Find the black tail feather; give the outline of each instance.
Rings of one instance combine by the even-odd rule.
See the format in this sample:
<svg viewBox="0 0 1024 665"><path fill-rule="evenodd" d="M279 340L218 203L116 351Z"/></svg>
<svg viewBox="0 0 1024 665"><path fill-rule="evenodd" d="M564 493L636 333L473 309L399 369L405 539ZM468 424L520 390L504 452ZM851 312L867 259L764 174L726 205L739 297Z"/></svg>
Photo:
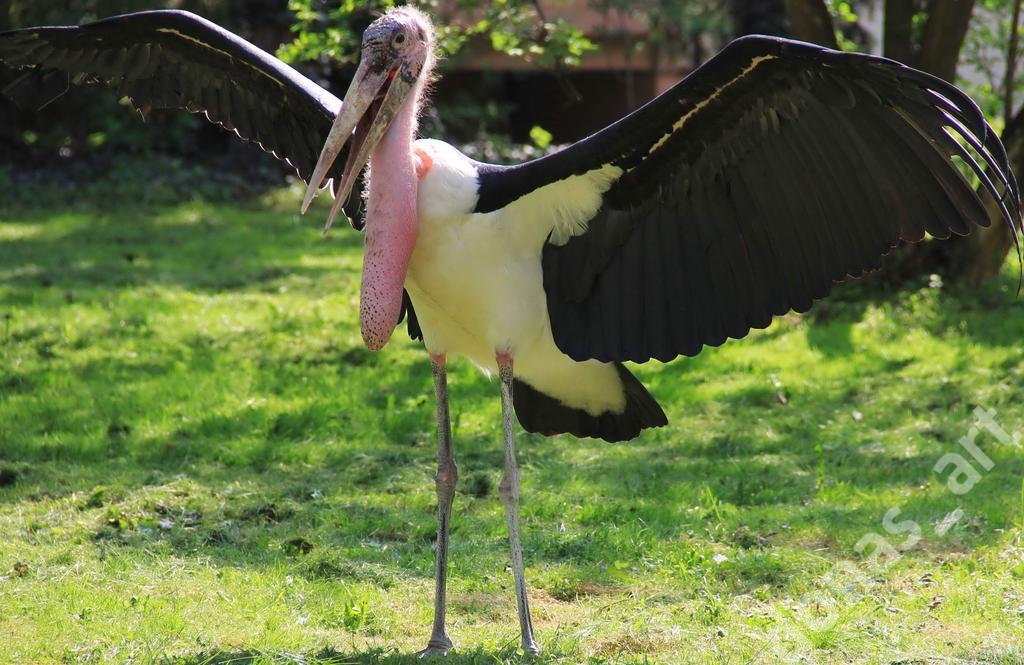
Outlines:
<svg viewBox="0 0 1024 665"><path fill-rule="evenodd" d="M637 437L644 428L667 426L667 417L660 406L641 383L621 363L614 363L626 394L626 407L622 413L607 412L594 416L583 410L567 406L555 398L540 392L521 380L515 379L513 389L513 398L516 415L526 431L549 436L564 433L579 437L600 438L610 442L626 441Z"/></svg>

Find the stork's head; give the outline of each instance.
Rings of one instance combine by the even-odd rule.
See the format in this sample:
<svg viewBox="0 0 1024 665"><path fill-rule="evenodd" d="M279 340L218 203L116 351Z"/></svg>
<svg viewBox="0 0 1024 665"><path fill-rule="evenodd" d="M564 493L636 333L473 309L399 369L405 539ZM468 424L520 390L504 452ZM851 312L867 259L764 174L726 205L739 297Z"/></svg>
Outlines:
<svg viewBox="0 0 1024 665"><path fill-rule="evenodd" d="M401 7L389 11L370 25L363 35L360 63L344 99L341 112L336 119L321 154L305 196L302 211L306 211L331 166L348 140L352 140L335 204L327 222L329 228L341 206L347 199L357 176L367 162L372 151L384 136L400 108L412 94L416 104L424 83L433 67L434 51L433 27L425 14L415 8Z"/></svg>

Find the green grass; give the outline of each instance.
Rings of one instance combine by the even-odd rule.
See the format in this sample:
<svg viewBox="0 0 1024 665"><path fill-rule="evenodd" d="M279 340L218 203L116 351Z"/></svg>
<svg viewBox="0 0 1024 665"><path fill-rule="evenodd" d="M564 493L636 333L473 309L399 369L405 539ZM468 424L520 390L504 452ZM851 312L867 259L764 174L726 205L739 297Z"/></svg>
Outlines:
<svg viewBox="0 0 1024 665"><path fill-rule="evenodd" d="M294 192L246 207L185 203L175 207L6 211L0 222L0 662L409 663L430 632L435 521L433 405L426 355L401 332L382 354L362 349L356 319L361 237L341 227L321 242L315 217L299 222ZM749 662L1012 663L1024 662L1024 455L984 433L977 442L995 464L969 493L955 496L932 467L971 428L973 408L983 405L1011 432L1024 426L1024 300L1015 296L1015 265L1002 278L979 288L921 287L888 296L848 287L804 317L786 316L767 330L689 359L635 369L669 413L671 425L625 445L522 435L524 545L543 663ZM461 478L452 534L449 620L456 663L516 662L518 640L502 509L496 493L502 458L497 386L460 361L451 372L452 408ZM892 506L920 526L922 539L895 561L873 566L855 548L872 531L900 546L908 529L889 535L881 520ZM965 515L941 536L934 527L958 506Z"/></svg>

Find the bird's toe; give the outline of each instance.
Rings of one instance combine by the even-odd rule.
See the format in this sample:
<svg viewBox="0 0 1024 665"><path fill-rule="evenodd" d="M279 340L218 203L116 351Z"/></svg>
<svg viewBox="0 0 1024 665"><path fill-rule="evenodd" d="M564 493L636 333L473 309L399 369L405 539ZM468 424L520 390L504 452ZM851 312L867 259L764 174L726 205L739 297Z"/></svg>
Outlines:
<svg viewBox="0 0 1024 665"><path fill-rule="evenodd" d="M420 658L425 658L437 656L446 656L453 646L452 642L447 638L444 640L436 640L432 639L427 646L416 654Z"/></svg>

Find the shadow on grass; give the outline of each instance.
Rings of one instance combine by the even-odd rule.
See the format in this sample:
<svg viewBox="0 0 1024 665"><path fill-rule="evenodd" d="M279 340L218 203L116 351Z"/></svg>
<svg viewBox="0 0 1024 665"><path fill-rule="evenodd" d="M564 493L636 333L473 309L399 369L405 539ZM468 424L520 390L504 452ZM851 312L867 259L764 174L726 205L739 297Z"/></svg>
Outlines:
<svg viewBox="0 0 1024 665"><path fill-rule="evenodd" d="M16 478L0 490L0 504L74 495L97 548L121 547L205 557L238 567L284 568L322 579L366 579L387 589L407 578L431 578L435 527L432 482L434 450L430 373L421 354L376 355L314 339L282 350L246 347L256 395L284 396L307 380L309 398L272 409L222 396L219 409L177 414L169 434L154 435L133 427L134 397L158 376L180 370L186 388L200 376L230 373L216 360L223 350L241 347L251 331L192 337L158 355L141 358L77 357L60 371L81 381L82 394L69 394L49 363L0 375L4 395L25 396L50 387L52 395L23 426L24 444L8 444L2 456L17 467ZM611 565L638 566L652 549L678 549L682 559L709 544L690 545L693 534L728 543L743 528L756 533L738 540L769 551L788 522L805 531L827 531L836 557L848 556L859 535L878 530L892 490L903 490L899 503L906 515L931 525L956 505L953 497L919 490L934 479L933 464L971 422L968 408L956 383L921 384L908 403L896 395L877 431L909 427L922 412L946 419L908 451L876 448L872 432L825 425L839 410L847 415L867 391L886 391L886 380L912 361L857 352L853 331L869 309L890 302L893 294L851 286L823 302L802 320L810 347L827 359L857 358L864 376L840 386L797 388L781 404L773 387L747 384L729 390L712 404L698 401L694 384L727 379L709 353L653 371L648 383L669 408L674 427L623 445L524 436L521 448L525 541L528 563L580 565L591 578ZM49 213L31 214L23 223L59 227L7 243L10 294L4 305L15 308L34 303L40 288L82 292L100 301L128 285L169 284L193 291L276 290L284 277L298 277L317 290L322 279L354 281L354 274L309 265L342 249L354 255L360 237L339 230L337 246L323 245L280 213L186 205L140 221L137 230L120 224L74 222L64 233ZM483 479L456 500L453 545L487 551L461 570L467 576L493 573L506 554L500 505L493 489L502 464L498 419L456 426L456 449L463 478ZM973 343L1003 347L1019 346L1021 302L1009 302L1004 279L970 294L961 289L927 292L901 303L894 322L925 326L940 337L965 335ZM1024 472L1024 462L1005 452L977 494L974 521L964 526L957 542L978 546L999 539L1010 508L1004 505ZM452 387L452 415L496 413L497 387L469 370L458 373ZM795 563L786 568L737 569L732 582L744 591L764 582L781 595ZM386 663L420 662L405 653L371 652L305 654L323 662ZM61 354L40 325L12 339L43 359ZM255 663L275 657L245 652L185 655L175 663ZM126 325L100 334L146 341L148 322L128 317ZM489 662L515 654L478 652L449 656L448 663ZM782 326L732 345L766 346L789 331ZM98 419L91 393L108 390L103 415ZM292 336L308 334L297 318L281 323ZM707 566L700 551L679 566ZM158 395L161 402L188 404L187 396ZM251 488L238 499L226 491L238 485ZM571 480L586 488L575 495L563 489ZM364 411L344 409L338 391ZM564 520L578 535L552 528ZM1004 316L992 316L993 302L1004 308ZM61 300L36 307L63 308Z"/></svg>
<svg viewBox="0 0 1024 665"><path fill-rule="evenodd" d="M321 579L366 579L386 587L406 578L430 579L434 532L432 407L425 374L403 365L389 392L393 403L426 396L411 408L363 425L333 411L329 398L271 415L248 407L190 422L169 437L121 441L125 434L112 429L105 446L85 450L53 443L4 457L20 466L19 477L0 494L0 504L76 495L83 508L93 508L91 538L101 547L132 547L146 552L156 545L186 556L198 551L220 563L248 567L285 567ZM785 522L805 527L827 524L835 556L846 557L861 534L879 530L889 492L903 490L898 507L928 528L956 506L955 496L919 491L935 479L933 465L962 432L939 427L917 450L897 452L872 446L870 433L842 441L817 426L838 400L829 394L803 396L796 404L780 405L741 389L726 412L742 412L747 422L770 421L777 434L769 439L727 424L711 437L669 429L623 445L523 436L520 448L524 476L523 513L531 523L524 535L529 564L606 565L612 561L640 562L653 545L677 542L687 531L754 529L758 534L778 532ZM990 452L998 466L971 497L973 520L946 547L980 546L997 540L1012 508L1004 503L1024 473L1024 461L1007 452ZM500 474L502 455L496 425L492 433L455 434L464 491L473 473L494 479ZM500 513L483 520L476 515L499 505L491 482L479 498L460 494L455 510L455 540L500 531ZM551 527L560 519L551 502L581 503L591 516L580 521L584 539L576 543ZM971 415L946 383L915 395L938 410L952 408L966 429ZM466 410L494 403L493 385L480 380L455 387L453 398ZM863 500L849 506L815 498L831 486L854 487ZM251 498L232 499L225 508L208 507L236 483L260 488ZM586 488L586 496L541 497L573 479ZM369 383L364 398L375 410L387 413L388 398ZM505 544L487 536L488 561L505 556ZM395 505L379 497L383 495L422 497ZM580 449L594 453L584 467L573 460ZM320 461L314 469L301 460L311 453ZM53 416L73 428L67 412ZM118 500L139 491L141 500ZM103 487L109 495L89 498ZM369 499L355 499L364 488ZM172 529L156 526L169 519Z"/></svg>
<svg viewBox="0 0 1024 665"><path fill-rule="evenodd" d="M414 653L400 653L396 650L376 648L358 652L344 652L329 648L309 653L262 653L249 651L201 653L174 657L161 661L165 665L269 665L300 662L309 665L408 665L428 663L440 663L456 665L492 665L496 663L525 662L543 663L553 660L547 654L534 658L526 658L510 647L494 651L480 649L464 652L456 649L443 657L420 658Z"/></svg>

